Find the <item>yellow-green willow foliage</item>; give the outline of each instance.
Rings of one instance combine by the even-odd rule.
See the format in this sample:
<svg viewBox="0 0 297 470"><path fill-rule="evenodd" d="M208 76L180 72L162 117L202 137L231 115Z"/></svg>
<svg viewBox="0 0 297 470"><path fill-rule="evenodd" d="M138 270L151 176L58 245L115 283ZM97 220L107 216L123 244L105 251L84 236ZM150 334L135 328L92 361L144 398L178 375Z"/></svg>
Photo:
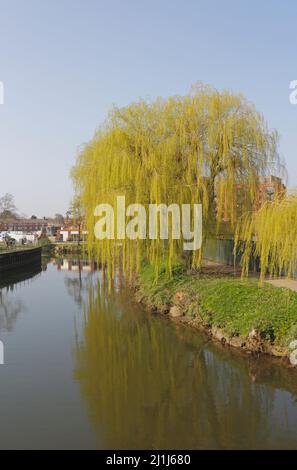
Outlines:
<svg viewBox="0 0 297 470"><path fill-rule="evenodd" d="M259 258L262 282L267 273L271 276L276 276L284 274L289 277L296 276L297 270L297 196L288 196L274 200L273 202L267 202L256 212L251 216L244 217L243 222L238 227L235 239L235 246L239 247L241 244L243 253L242 257L243 275L247 275L250 265L251 259Z"/></svg>
<svg viewBox="0 0 297 470"><path fill-rule="evenodd" d="M85 145L78 158L72 173L76 191L79 196L86 215L86 227L89 233L89 247L98 260L106 264L110 273L114 274L116 263L120 262L125 271L130 273L139 269L142 257L146 257L155 266L157 275L164 261L170 274L173 262L183 252L183 240L172 240L169 220L169 240L122 240L95 240L94 227L97 220L94 214L95 207L102 203L110 203L115 209L117 196L122 195L126 197L126 206L132 203L141 203L147 208L148 204L184 204L203 203L203 236L218 232L222 219L229 221L231 234L240 213L251 208L256 194L258 176L264 174L276 157L276 134L269 132L261 115L241 95L235 96L228 92L220 93L208 87L196 86L187 97L176 96L151 102L139 101L121 109L113 108L106 122L95 134L92 140ZM199 266L201 261L201 249L190 256L193 267Z"/></svg>

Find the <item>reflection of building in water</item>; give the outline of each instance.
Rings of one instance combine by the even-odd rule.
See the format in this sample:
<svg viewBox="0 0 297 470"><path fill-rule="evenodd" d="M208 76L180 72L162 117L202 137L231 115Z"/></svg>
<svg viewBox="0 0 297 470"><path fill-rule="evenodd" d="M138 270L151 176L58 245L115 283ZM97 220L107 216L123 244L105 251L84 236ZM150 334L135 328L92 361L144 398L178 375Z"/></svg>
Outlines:
<svg viewBox="0 0 297 470"><path fill-rule="evenodd" d="M69 294L80 307L86 301L88 292L91 286L97 285L98 280L101 276L101 272L97 270L97 263L93 261L78 259L68 258L62 259L54 259L52 264L56 265L58 271L62 271L65 273L64 280L65 285Z"/></svg>
<svg viewBox="0 0 297 470"><path fill-rule="evenodd" d="M96 271L97 267L97 265L95 261L76 259L58 259L54 261L54 263L57 267L58 270L65 271L75 271L92 272Z"/></svg>

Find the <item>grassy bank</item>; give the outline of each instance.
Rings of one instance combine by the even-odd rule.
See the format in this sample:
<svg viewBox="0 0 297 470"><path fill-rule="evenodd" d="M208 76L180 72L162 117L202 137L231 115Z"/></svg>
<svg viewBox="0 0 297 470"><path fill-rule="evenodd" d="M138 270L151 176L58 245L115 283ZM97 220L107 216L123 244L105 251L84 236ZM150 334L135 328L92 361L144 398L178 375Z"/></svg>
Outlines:
<svg viewBox="0 0 297 470"><path fill-rule="evenodd" d="M54 242L53 245L55 253L55 254L62 255L73 254L80 255L85 254L85 256L88 252L87 249L87 245L83 243L78 244L77 242Z"/></svg>
<svg viewBox="0 0 297 470"><path fill-rule="evenodd" d="M146 305L163 313L168 313L173 306L179 307L174 310L183 314L180 319L201 327L222 341L243 349L260 351L282 356L288 354L288 346L291 341L297 339L297 293L287 289L273 287L269 283L260 288L256 279L243 280L229 276L220 276L203 274L197 275L185 275L180 267L175 268L173 279L168 279L164 272L155 284L154 279L154 272L151 266L145 265L139 278L139 285L138 298Z"/></svg>

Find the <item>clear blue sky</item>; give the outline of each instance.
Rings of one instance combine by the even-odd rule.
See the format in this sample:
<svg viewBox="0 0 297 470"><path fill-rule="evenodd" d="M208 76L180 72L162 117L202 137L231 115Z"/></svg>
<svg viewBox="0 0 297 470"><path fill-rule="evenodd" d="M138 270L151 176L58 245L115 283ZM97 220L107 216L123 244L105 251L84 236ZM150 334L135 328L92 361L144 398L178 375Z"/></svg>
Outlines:
<svg viewBox="0 0 297 470"><path fill-rule="evenodd" d="M297 3L290 0L192 0L0 0L0 79L5 85L5 102L0 108L0 195L6 192L14 193L18 209L26 214L49 215L66 210L72 193L69 172L80 145L91 138L95 129L104 119L112 105L124 105L141 97L153 97L187 93L193 83L199 80L221 89L228 88L235 92L243 92L265 116L271 128L276 128L281 134L280 150L287 162L290 186L297 186L297 107L289 103L289 82L297 78Z"/></svg>

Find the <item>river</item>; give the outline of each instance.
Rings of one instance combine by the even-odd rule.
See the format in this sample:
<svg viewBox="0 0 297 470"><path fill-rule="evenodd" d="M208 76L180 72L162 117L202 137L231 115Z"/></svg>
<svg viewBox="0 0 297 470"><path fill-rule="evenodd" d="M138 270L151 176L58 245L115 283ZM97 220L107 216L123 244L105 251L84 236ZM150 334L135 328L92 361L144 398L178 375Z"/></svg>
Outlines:
<svg viewBox="0 0 297 470"><path fill-rule="evenodd" d="M244 357L229 349L210 342L206 336L147 312L133 300L133 296L120 277L109 291L100 271L94 270L94 264L60 259L44 263L42 270L36 268L0 277L0 340L4 343L5 364L0 366L0 449L264 449L297 448L297 371L282 367L268 358Z"/></svg>

